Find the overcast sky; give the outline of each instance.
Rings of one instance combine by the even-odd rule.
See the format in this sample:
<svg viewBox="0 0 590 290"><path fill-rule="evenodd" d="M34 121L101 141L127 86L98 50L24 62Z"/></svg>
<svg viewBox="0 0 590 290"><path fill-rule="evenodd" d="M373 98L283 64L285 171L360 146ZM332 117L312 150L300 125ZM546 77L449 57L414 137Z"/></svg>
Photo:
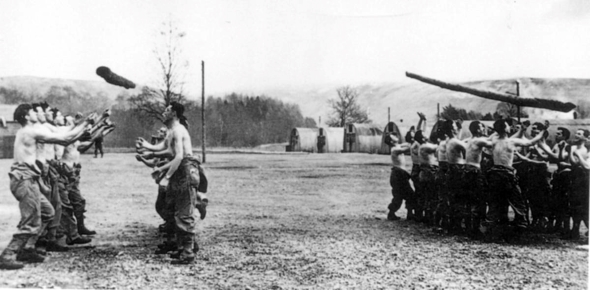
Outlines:
<svg viewBox="0 0 590 290"><path fill-rule="evenodd" d="M125 0L103 1L25 1L0 0L0 76L32 76L56 78L100 80L94 71L101 64L138 83L149 83L154 80L158 72L152 50L155 44L154 36L160 24L171 16L186 33L184 50L190 63L186 81L190 93L200 94L201 60L206 62L207 89L209 93L273 88L324 85L339 85L388 82L410 82L403 73L408 71L443 80L460 81L519 77L570 78L590 78L590 0L562 1L471 1L300 1L131 1Z"/></svg>

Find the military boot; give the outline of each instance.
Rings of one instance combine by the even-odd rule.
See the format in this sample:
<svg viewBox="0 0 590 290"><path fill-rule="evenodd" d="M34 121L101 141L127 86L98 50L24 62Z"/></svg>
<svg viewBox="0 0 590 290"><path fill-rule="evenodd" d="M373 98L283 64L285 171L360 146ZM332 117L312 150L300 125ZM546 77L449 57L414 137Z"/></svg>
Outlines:
<svg viewBox="0 0 590 290"><path fill-rule="evenodd" d="M78 214L80 215L76 215L77 224L78 232L81 235L95 235L97 234L96 231L87 229L84 222L85 218L83 214Z"/></svg>
<svg viewBox="0 0 590 290"><path fill-rule="evenodd" d="M184 235L182 238L182 243L183 249L178 253L180 254L178 258L178 260L173 260L170 264L177 265L184 265L193 263L195 258L194 253L194 235Z"/></svg>
<svg viewBox="0 0 590 290"><path fill-rule="evenodd" d="M13 270L20 269L24 267L23 263L17 261L17 256L19 252L26 242L26 239L23 237L17 237L13 236L12 240L0 255L0 269Z"/></svg>

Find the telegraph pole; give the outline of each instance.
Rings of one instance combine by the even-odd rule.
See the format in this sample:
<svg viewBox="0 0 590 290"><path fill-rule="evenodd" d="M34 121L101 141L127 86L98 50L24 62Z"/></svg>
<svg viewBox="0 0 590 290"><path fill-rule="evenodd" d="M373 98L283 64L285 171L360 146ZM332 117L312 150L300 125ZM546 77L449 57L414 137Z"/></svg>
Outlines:
<svg viewBox="0 0 590 290"><path fill-rule="evenodd" d="M205 64L203 60L202 63L202 107L201 111L202 117L201 115L202 125L202 162L205 163L206 161L206 155L205 140L206 136L205 113Z"/></svg>

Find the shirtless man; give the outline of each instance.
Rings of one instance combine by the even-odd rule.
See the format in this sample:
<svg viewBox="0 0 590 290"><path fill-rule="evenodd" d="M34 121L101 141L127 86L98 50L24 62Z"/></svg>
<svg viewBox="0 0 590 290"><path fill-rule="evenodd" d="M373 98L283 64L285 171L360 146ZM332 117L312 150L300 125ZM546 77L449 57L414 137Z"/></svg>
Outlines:
<svg viewBox="0 0 590 290"><path fill-rule="evenodd" d="M55 215L52 223L47 226L47 232L45 236L46 240L46 247L47 251L55 251L59 252L68 251L67 247L63 246L58 243L58 228L61 224L62 210L62 203L59 191L59 174L57 161L55 159L55 146L51 143L46 144L38 142L37 145L37 160L41 165L42 174L41 191L51 203L55 211ZM47 103L36 103L32 105L38 114L38 125L44 128L48 132L57 132L56 128L53 124L53 113Z"/></svg>
<svg viewBox="0 0 590 290"><path fill-rule="evenodd" d="M470 236L476 239L480 238L481 234L479 228L481 221L485 218L487 194L487 183L483 172L481 166L484 148L492 148L492 143L484 135L486 131L485 127L480 121L472 121L469 127L472 137L466 140L465 165L464 183L471 186L466 187L466 193L470 200L471 208L470 214L471 218L471 223L466 226L471 229Z"/></svg>
<svg viewBox="0 0 590 290"><path fill-rule="evenodd" d="M445 120L439 120L437 126L436 138L438 139L438 145L436 154L438 162L438 170L436 171L435 180L436 187L432 193L431 202L434 213L433 221L433 225L448 230L450 225L450 205L448 185L447 183L448 179L448 159L446 151L447 135L441 130Z"/></svg>
<svg viewBox="0 0 590 290"><path fill-rule="evenodd" d="M172 196L167 194L167 186L158 184L158 194L155 205L156 211L164 221L164 223L158 226L159 232L163 232L166 239L164 243L158 245L158 250L156 250L155 254L165 254L168 252L178 250L174 236L175 221L174 216L174 200ZM169 162L172 156L166 157L156 157L150 160L144 154L135 155L137 160L143 163L148 167L153 169L163 165ZM163 127L158 130L157 135L152 137L152 146L163 142L167 142L168 129L167 127ZM162 174L158 172L158 174L153 178L158 182Z"/></svg>
<svg viewBox="0 0 590 290"><path fill-rule="evenodd" d="M589 151L585 144L590 139L590 131L583 129L578 129L574 137L574 142L571 147L570 159L572 166L572 181L570 195L570 208L573 221L573 227L568 238L573 239L578 239L579 237L580 225L583 221L588 229L589 193L589 171L590 167L588 164Z"/></svg>
<svg viewBox="0 0 590 290"><path fill-rule="evenodd" d="M420 168L419 178L420 190L420 194L417 193L416 216L416 221L429 222L428 217L430 217L431 209L430 204L427 204L428 196L432 196L436 191L435 175L438 170L438 166L436 161L435 154L438 146L435 144L425 142L419 146Z"/></svg>
<svg viewBox="0 0 590 290"><path fill-rule="evenodd" d="M412 182L414 186L415 193L410 196L406 197L407 220L413 220L415 215L415 210L417 203L417 196L421 194L421 190L419 182L420 162L419 151L419 147L427 140L424 136L425 129L426 125L426 118L423 113L418 113L420 120L418 124L418 129L412 137L412 143L410 150L410 154L413 165L412 164L412 169L410 174Z"/></svg>
<svg viewBox="0 0 590 290"><path fill-rule="evenodd" d="M521 158L526 164L527 173L525 189L523 188L523 195L527 198L532 215L532 226L540 230L545 230L548 222L548 216L549 200L551 189L549 179L548 162L549 158L547 153L541 149L540 144L545 143L548 133L546 130L539 143L529 147L526 158ZM531 136L534 138L542 131L547 129L547 125L536 121L531 127Z"/></svg>
<svg viewBox="0 0 590 290"><path fill-rule="evenodd" d="M55 157L59 175L58 184L58 188L61 202L62 212L60 227L59 229L60 235L66 234L66 243L69 245L90 243L92 239L80 236L77 226L76 220L74 216L74 210L73 203L70 198L69 190L68 190L73 168L63 163L64 159L65 147L59 144L55 144ZM60 114L58 114L58 110L53 108L54 116L55 132L66 132L70 130L74 127L73 123L66 125L65 118ZM80 141L76 141L68 145L68 147L76 143Z"/></svg>
<svg viewBox="0 0 590 290"><path fill-rule="evenodd" d="M407 200L407 197L412 195L414 193L409 182L410 176L404 168L405 164L405 158L404 154L410 151L410 145L406 143L400 145L397 137L392 135L390 139L391 152L392 168L390 179L390 184L392 188L392 192L393 198L388 207L389 211L387 219L392 221L401 219L395 215L396 211L400 208L404 199Z"/></svg>
<svg viewBox="0 0 590 290"><path fill-rule="evenodd" d="M549 227L549 232L569 233L569 226L568 197L571 185L571 172L570 153L571 149L567 141L570 137L571 133L567 128L562 127L558 127L555 137L556 143L552 150L545 142L541 142L537 145L548 155L550 163L557 163L557 169L553 173L551 181L552 188L550 200Z"/></svg>
<svg viewBox="0 0 590 290"><path fill-rule="evenodd" d="M38 161L38 143L58 143L67 144L74 141L82 135L84 126L78 126L72 130L64 133L54 133L38 122L38 113L28 104L21 104L15 109L14 119L21 124L22 128L18 130L15 137L14 152L14 163L9 174L11 191L18 201L21 214L21 219L18 226L18 231L14 234L12 239L0 256L0 269L19 269L24 266L16 259L28 262L41 262L45 259L35 251L35 244L39 236L52 220L55 214L54 208L46 197L40 191L41 168L44 164Z"/></svg>
<svg viewBox="0 0 590 290"><path fill-rule="evenodd" d="M497 120L494 124L494 130L497 132L491 137L494 166L487 173L487 179L489 186L489 201L488 199L489 210L486 216L485 229L486 227L486 238L490 241L500 239L502 230L497 224L507 221L508 207L510 205L514 211L515 217L513 222L516 227L521 228L526 228L528 224L526 214L526 202L517 183L517 179L515 174L515 170L512 166L515 152L517 146L531 146L540 140L543 136L544 131L531 140L519 138L509 137L510 132L510 128L505 120Z"/></svg>
<svg viewBox="0 0 590 290"><path fill-rule="evenodd" d="M169 147L174 155L171 161L162 166L155 168L155 172L166 171L165 175L161 180L159 184L168 187L167 192L174 196L175 204L175 219L177 240L182 248L178 256L178 260L172 261L172 264L189 264L193 262L195 258L193 248L195 244L195 220L194 213L196 197L196 189L199 184L199 163L198 159L192 156L192 146L190 137L187 129L180 122L186 123L186 119L183 114L184 112L184 106L177 102L173 102L165 108L163 116L169 128L168 139ZM138 138L137 145L138 149L146 149L157 155L164 150L167 142L163 142L163 144L152 145L142 138Z"/></svg>
<svg viewBox="0 0 590 290"><path fill-rule="evenodd" d="M459 133L461 128L461 123L450 120L446 120L441 128L443 132L447 137L446 144L446 153L448 165L447 180L447 184L449 191L450 219L450 224L448 228L449 233L461 233L463 230L461 221L465 221L466 229L469 233L471 230L471 221L470 219L471 203L467 189L473 185L466 183L464 178L465 174L466 152L467 147L465 143L456 137Z"/></svg>
<svg viewBox="0 0 590 290"><path fill-rule="evenodd" d="M72 207L72 213L75 218L75 228L79 235L95 235L96 231L88 229L85 225L85 219L84 212L86 212L86 201L81 194L79 185L81 168L80 159L80 154L92 146L93 141L100 136L104 137L114 130L114 125L108 125L101 122L91 128L92 134L82 140L78 140L65 147L63 155L61 159L62 163L62 168L68 179L67 186L67 195ZM74 126L76 120L71 116L65 116L66 126ZM110 110L106 110L102 115L102 119L106 120L110 114ZM79 244L80 240L76 241L71 239L70 244Z"/></svg>

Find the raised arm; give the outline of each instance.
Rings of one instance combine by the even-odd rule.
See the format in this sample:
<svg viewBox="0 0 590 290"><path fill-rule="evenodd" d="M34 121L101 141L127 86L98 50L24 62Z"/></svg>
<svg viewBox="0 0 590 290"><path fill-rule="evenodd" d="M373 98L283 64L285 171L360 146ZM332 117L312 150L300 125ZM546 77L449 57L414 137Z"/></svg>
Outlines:
<svg viewBox="0 0 590 290"><path fill-rule="evenodd" d="M66 146L74 142L78 139L84 134L85 130L84 130L89 121L89 118L86 118L83 122L74 127L72 130L60 132L61 131L54 132L50 130L36 130L34 138L41 143L52 143L61 145Z"/></svg>
<svg viewBox="0 0 590 290"><path fill-rule="evenodd" d="M520 138L510 138L514 143L516 146L520 146L522 147L526 146L530 146L538 142L542 139L545 132L545 130L543 130L536 136L532 139Z"/></svg>

